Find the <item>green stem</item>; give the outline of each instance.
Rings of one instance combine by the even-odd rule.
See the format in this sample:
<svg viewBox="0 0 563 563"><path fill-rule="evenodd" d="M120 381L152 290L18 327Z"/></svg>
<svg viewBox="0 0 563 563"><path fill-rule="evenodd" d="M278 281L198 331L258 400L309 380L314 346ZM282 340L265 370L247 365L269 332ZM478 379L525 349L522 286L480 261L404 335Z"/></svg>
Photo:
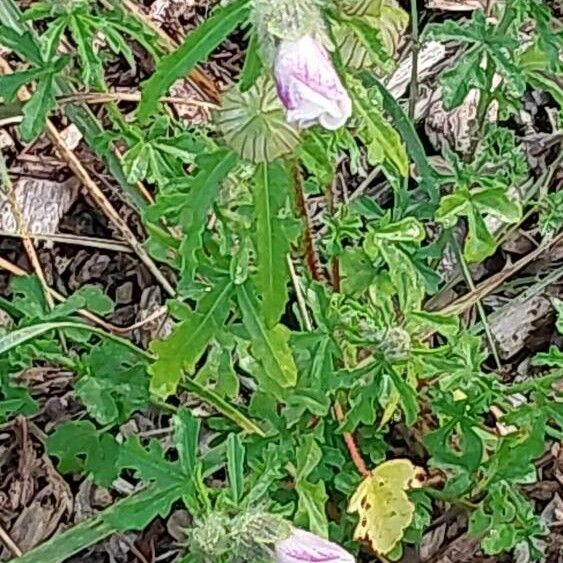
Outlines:
<svg viewBox="0 0 563 563"><path fill-rule="evenodd" d="M486 313L480 299L477 299L476 304L483 326L489 346L494 358L497 369L501 370L502 366L495 342L487 318ZM463 276L469 288L473 292L475 292L475 286L469 269L465 260L461 249L454 235L450 231L450 239L457 256Z"/></svg>
<svg viewBox="0 0 563 563"><path fill-rule="evenodd" d="M415 109L418 92L418 56L419 50L418 15L417 0L410 0L411 28L411 74L408 107L408 117L411 123L415 123ZM407 175L403 180L402 191L396 194L395 205L393 211L393 217L396 221L400 219L408 202L408 195L409 176Z"/></svg>
<svg viewBox="0 0 563 563"><path fill-rule="evenodd" d="M227 418L233 421L242 429L250 434L256 434L262 437L266 436L264 431L237 409L211 390L204 387L193 379L187 378L180 384L184 389L195 394L200 398L212 406Z"/></svg>

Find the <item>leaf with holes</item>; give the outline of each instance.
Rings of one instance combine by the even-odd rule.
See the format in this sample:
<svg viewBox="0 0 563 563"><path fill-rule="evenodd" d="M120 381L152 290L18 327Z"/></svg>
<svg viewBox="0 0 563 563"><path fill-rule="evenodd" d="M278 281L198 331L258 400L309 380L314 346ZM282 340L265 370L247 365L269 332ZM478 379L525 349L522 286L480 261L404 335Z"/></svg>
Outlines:
<svg viewBox="0 0 563 563"><path fill-rule="evenodd" d="M377 553L386 554L391 551L403 536L405 530L412 521L415 510L414 505L405 492L411 487L416 477L416 467L407 459L396 459L379 464L360 484L351 498L348 508L348 512L357 512L359 520L353 537L358 541L367 540Z"/></svg>

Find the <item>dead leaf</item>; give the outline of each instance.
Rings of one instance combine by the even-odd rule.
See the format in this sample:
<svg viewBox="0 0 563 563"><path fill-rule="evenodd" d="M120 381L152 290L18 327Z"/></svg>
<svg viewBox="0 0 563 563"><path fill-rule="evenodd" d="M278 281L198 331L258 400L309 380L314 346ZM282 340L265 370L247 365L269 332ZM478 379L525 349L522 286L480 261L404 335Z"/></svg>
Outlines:
<svg viewBox="0 0 563 563"><path fill-rule="evenodd" d="M532 296L524 301L517 298L492 314L489 318L491 331L498 345L499 354L503 359L510 358L526 346L526 342L531 333L535 330L537 322L546 316L552 308L551 303L546 295L530 292Z"/></svg>
<svg viewBox="0 0 563 563"><path fill-rule="evenodd" d="M447 11L469 11L486 8L486 4L485 0L427 0L426 7L430 9L437 9Z"/></svg>
<svg viewBox="0 0 563 563"><path fill-rule="evenodd" d="M64 183L26 177L20 179L14 183L15 198L21 208L27 231L32 234L52 234L56 232L60 220L73 203L78 193L78 184L74 178ZM12 233L18 232L17 223L11 204L5 193L0 192L0 230Z"/></svg>
<svg viewBox="0 0 563 563"><path fill-rule="evenodd" d="M350 500L348 512L357 512L359 519L354 535L354 540L368 540L375 551L384 555L392 550L402 537L413 518L415 508L405 491L410 488L417 477L417 469L408 459L396 459L382 463L371 472L360 484Z"/></svg>

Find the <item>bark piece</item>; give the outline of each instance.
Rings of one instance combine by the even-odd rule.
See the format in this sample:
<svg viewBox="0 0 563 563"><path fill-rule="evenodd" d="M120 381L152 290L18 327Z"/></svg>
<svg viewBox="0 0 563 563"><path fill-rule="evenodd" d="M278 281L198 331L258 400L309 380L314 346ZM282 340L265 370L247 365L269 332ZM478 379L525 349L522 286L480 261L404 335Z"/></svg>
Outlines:
<svg viewBox="0 0 563 563"><path fill-rule="evenodd" d="M75 200L78 192L78 183L73 179L63 183L48 180L25 177L16 181L13 187L16 199L21 209L25 223L25 227L30 234L52 234L56 232L60 220ZM12 204L3 190L0 194L0 230L12 233L18 232L18 227Z"/></svg>

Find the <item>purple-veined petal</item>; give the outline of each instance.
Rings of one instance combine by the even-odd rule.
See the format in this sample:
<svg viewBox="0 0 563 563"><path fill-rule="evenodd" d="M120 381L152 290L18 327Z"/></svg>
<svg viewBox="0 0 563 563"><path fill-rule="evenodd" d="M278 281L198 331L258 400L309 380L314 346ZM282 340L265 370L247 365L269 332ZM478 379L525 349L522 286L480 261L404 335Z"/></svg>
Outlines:
<svg viewBox="0 0 563 563"><path fill-rule="evenodd" d="M324 47L310 35L306 35L295 41L281 40L276 55L274 70L278 95L286 110L287 122L303 127L307 127L317 123L328 129L336 129L344 125L352 111L352 103Z"/></svg>
<svg viewBox="0 0 563 563"><path fill-rule="evenodd" d="M310 532L295 528L289 537L275 544L276 563L355 563L355 558L349 553L337 544L328 540L322 538Z"/></svg>

